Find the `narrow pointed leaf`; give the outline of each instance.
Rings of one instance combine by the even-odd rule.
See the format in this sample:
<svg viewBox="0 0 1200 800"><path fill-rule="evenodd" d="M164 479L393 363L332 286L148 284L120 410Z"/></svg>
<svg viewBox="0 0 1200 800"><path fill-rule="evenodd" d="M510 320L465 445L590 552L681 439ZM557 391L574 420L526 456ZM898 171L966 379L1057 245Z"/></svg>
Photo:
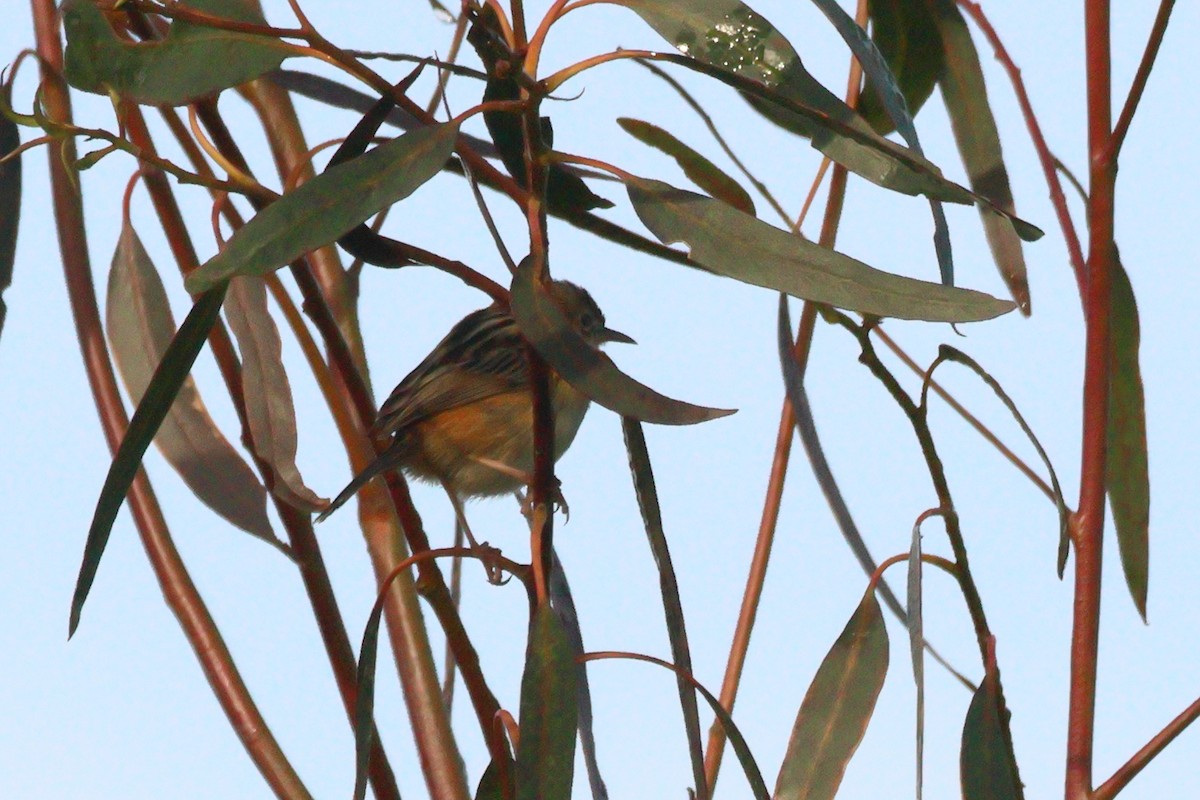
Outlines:
<svg viewBox="0 0 1200 800"><path fill-rule="evenodd" d="M285 44L269 37L209 27L176 20L164 41L135 43L120 40L109 26L98 6L91 0L70 0L63 6L63 21L67 39L64 70L68 81L75 88L99 94L115 93L141 103L177 105L251 80L278 67L291 54ZM215 17L264 25L262 15L251 4L234 0L188 0L186 7Z"/></svg>
<svg viewBox="0 0 1200 800"><path fill-rule="evenodd" d="M98 500L85 545L83 557L72 600L69 624L69 637L77 628L83 607L93 583L114 522L130 486L140 467L145 452L154 438L217 319L226 292L226 284L221 284L198 298L168 347L145 392L132 418L108 472Z"/></svg>
<svg viewBox="0 0 1200 800"><path fill-rule="evenodd" d="M997 676L993 673L987 676L974 695L969 706L962 734L960 757L960 772L963 800L1023 800L1023 790L1016 768L1015 758L1005 732L1007 727L1007 711L1003 709Z"/></svg>
<svg viewBox="0 0 1200 800"><path fill-rule="evenodd" d="M282 344L275 324L267 309L265 283L259 276L243 276L231 280L225 307L230 326L237 340L242 360L243 391L249 429L256 454L270 466L274 477L272 491L290 505L303 511L318 512L329 504L305 485L295 462L298 444L295 414L290 384L282 362Z"/></svg>
<svg viewBox="0 0 1200 800"><path fill-rule="evenodd" d="M489 763L479 781L474 796L474 800L502 800L507 795L503 792L501 773L494 761ZM510 760L508 767L508 775L512 774L513 766Z"/></svg>
<svg viewBox="0 0 1200 800"><path fill-rule="evenodd" d="M568 580L560 560L555 551L548 586L551 606L558 618L571 649L572 658L576 660L578 723L579 740L593 800L608 800L607 788L599 770L594 731L594 720L586 662L578 660L585 652L580 623Z"/></svg>
<svg viewBox="0 0 1200 800"><path fill-rule="evenodd" d="M898 132L912 150L919 156L924 156L915 127L904 97L885 59L863 29L833 0L813 0L835 27L862 66L865 75ZM942 284L954 285L954 274L950 238L944 210L937 199L930 197L929 201L934 222L934 241Z"/></svg>
<svg viewBox="0 0 1200 800"><path fill-rule="evenodd" d="M1139 361L1140 328L1135 296L1127 273L1119 260L1114 265L1112 284L1111 341L1107 473L1107 486L1125 578L1137 610L1145 621L1147 614L1149 544L1148 533L1150 494L1144 394Z"/></svg>
<svg viewBox="0 0 1200 800"><path fill-rule="evenodd" d="M559 307L533 276L531 268L522 263L514 276L512 286L512 310L523 335L545 360L574 387L601 405L619 414L652 423L673 425L694 424L734 413L729 410L702 407L663 396L620 371L608 356L588 344L569 324Z"/></svg>
<svg viewBox="0 0 1200 800"><path fill-rule="evenodd" d="M365 627L360 647L356 675L356 698L353 722L353 729L355 741L355 784L352 796L354 800L364 800L366 794L371 747L375 729L373 715L379 636L385 598L391 582L382 585Z"/></svg>
<svg viewBox="0 0 1200 800"><path fill-rule="evenodd" d="M888 664L888 639L880 608L871 588L867 593L817 671L798 712L775 789L774 800L833 800L847 766L864 735L886 675Z"/></svg>
<svg viewBox="0 0 1200 800"><path fill-rule="evenodd" d="M824 248L740 212L723 203L652 180L632 178L626 182L629 195L642 222L664 243L684 242L690 247L689 260L709 271L801 298L878 316L933 321L962 322L987 320L1012 310L1014 304L977 291L946 286L883 272L828 248Z"/></svg>
<svg viewBox="0 0 1200 800"><path fill-rule="evenodd" d="M190 292L202 291L236 275L262 275L284 266L307 252L334 241L382 209L406 197L439 172L453 151L458 129L457 123L444 123L412 131L346 163L334 166L268 206L234 234L221 252L189 275L185 284Z"/></svg>
<svg viewBox="0 0 1200 800"><path fill-rule="evenodd" d="M755 108L777 124L811 139L812 145L836 162L876 184L908 194L925 194L954 202L971 202L965 191L944 179L938 169L922 157L879 136L863 118L815 79L804 67L795 49L768 20L738 0L621 0L620 4L630 8L676 48L689 57L756 83L806 110L801 114L756 92L747 97Z"/></svg>
<svg viewBox="0 0 1200 800"><path fill-rule="evenodd" d="M3 332L7 309L2 294L11 285L15 258L16 241L20 216L21 186L21 157L17 156L0 164L0 336ZM0 157L7 155L20 146L19 130L15 122L0 114Z"/></svg>
<svg viewBox="0 0 1200 800"><path fill-rule="evenodd" d="M696 797L706 800L709 796L705 773L697 704L692 681L688 680L693 671L681 599L664 530L654 477L641 424L635 419L622 417L622 428L636 495L650 548L656 564L673 662L677 670L677 682L693 770Z"/></svg>
<svg viewBox="0 0 1200 800"><path fill-rule="evenodd" d="M1015 214L1014 201L1002 153L998 131L990 106L979 57L964 19L953 0L917 0L917 5L931 7L944 51L945 66L939 81L953 131L972 190L991 201L994 207L1009 215ZM1027 273L1021 241L1025 237L992 208L980 203L979 210L993 258L1014 299L1024 315L1029 316L1031 309Z"/></svg>
<svg viewBox="0 0 1200 800"><path fill-rule="evenodd" d="M1066 505L1056 473L1046 452L1015 404L1000 384L971 357L948 345L943 344L939 349L939 356L927 373L927 381L932 377L934 370L941 361L951 361L962 365L975 372L1005 405L1033 445L1047 468L1054 496L1054 501L1059 514L1059 545L1057 565L1058 576L1062 577L1066 562L1069 544L1068 527L1070 511ZM929 387L927 382L923 393Z"/></svg>
<svg viewBox="0 0 1200 800"><path fill-rule="evenodd" d="M576 676L574 660L569 643L556 615L548 606L539 606L530 624L530 635L522 684L519 721L521 734L516 757L516 795L519 800L569 800L571 796L577 723Z"/></svg>
<svg viewBox="0 0 1200 800"><path fill-rule="evenodd" d="M921 800L923 793L923 764L925 717L925 690L922 580L922 552L920 522L913 526L907 572L907 627L909 636L910 654L916 691L916 799Z"/></svg>
<svg viewBox="0 0 1200 800"><path fill-rule="evenodd" d="M753 201L748 193L735 180L705 157L682 142L666 130L645 121L629 118L618 118L617 122L625 131L642 142L672 157L688 178L700 188L713 197L722 201L745 213L753 216L756 212Z"/></svg>
<svg viewBox="0 0 1200 800"><path fill-rule="evenodd" d="M894 75L910 112L915 116L931 94L944 65L944 54L939 32L925 0L869 0L868 7L872 39ZM861 96L857 110L879 134L885 135L895 130L895 125L885 110L877 92L868 91Z"/></svg>
<svg viewBox="0 0 1200 800"><path fill-rule="evenodd" d="M153 441L198 499L235 526L278 546L267 515L267 494L257 477L212 420L192 377L185 377L177 396ZM106 328L115 359L133 403L139 403L176 330L165 290L157 271L133 228L127 225L122 230L109 275L106 308Z"/></svg>

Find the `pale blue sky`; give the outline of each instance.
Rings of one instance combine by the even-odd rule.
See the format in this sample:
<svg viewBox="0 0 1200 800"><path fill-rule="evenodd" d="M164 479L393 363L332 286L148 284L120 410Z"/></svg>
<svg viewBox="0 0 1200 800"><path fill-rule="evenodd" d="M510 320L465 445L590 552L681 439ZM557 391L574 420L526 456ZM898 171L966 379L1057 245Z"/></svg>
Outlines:
<svg viewBox="0 0 1200 800"><path fill-rule="evenodd" d="M122 797L260 798L269 792L230 730L156 584L127 513L120 515L77 636L66 642L68 605L91 512L109 462L78 355L49 208L43 150L26 156L25 205L7 323L0 342L0 473L7 512L1 569L0 796L25 800ZM1113 541L1107 541L1095 774L1102 780L1200 693L1195 605L1197 381L1188 348L1200 335L1192 241L1200 169L1193 138L1198 126L1189 44L1200 36L1200 9L1181 2L1124 153L1118 189L1118 240L1140 304L1152 475L1150 625L1142 626L1125 590ZM740 413L699 427L646 429L700 681L718 689L758 521L782 397L775 352L775 295L630 253L556 223L551 230L553 272L588 285L613 325L640 341L611 351L621 367L665 393ZM1071 592L1054 574L1055 514L1051 504L937 401L932 416L998 647L1020 766L1031 799L1061 793ZM353 744L299 578L280 554L224 525L192 497L155 451L146 461L179 548L268 721L315 798L348 797L353 783ZM923 363L947 340L976 357L1006 386L1049 451L1073 506L1077 493L1082 332L1079 302L1043 180L1007 81L985 47L982 56L1021 216L1047 229L1045 241L1027 247L1034 315L962 327L890 322L892 333ZM736 716L772 785L797 707L817 665L855 607L866 581L840 538L802 457L789 476L776 548ZM556 540L577 596L587 647L669 655L651 558L644 543L615 415L595 408L558 469L573 515ZM808 374L812 402L832 467L877 558L906 550L914 518L936 503L906 421L860 364L848 335L821 325ZM606 662L591 669L601 763L613 798L682 797L691 779L673 680L647 665ZM628 115L659 123L720 162L710 138L668 88L629 64L602 67L563 88L575 102L550 104L558 146L685 186L675 166L624 135L612 118ZM1006 0L985 6L1023 72L1052 149L1081 176L1086 173L1081 3ZM382 398L460 315L485 303L482 296L433 270L378 271L364 272L362 316L377 398ZM904 797L913 790L914 692L903 629L891 622L892 666L875 717L842 785L844 798ZM852 179L840 239L844 251L885 270L935 279L927 205ZM814 150L761 120L727 89L688 79L741 156L796 211L820 160ZM464 183L439 176L390 216L393 234L505 278ZM366 49L446 53L451 31L420 2L345 3L305 2L314 23L341 45ZM489 587L469 568L463 613L500 703L515 711L524 646L525 600L520 589ZM320 495L334 495L350 475L333 426L293 344L287 344L301 432L299 468ZM958 738L969 695L932 664L927 670L926 798L958 796ZM618 46L661 48L661 40L628 10L597 6L573 13L552 36L543 61L548 70ZM358 640L375 591L353 513L341 513L317 529L352 638ZM822 16L806 3L755 3L790 39L815 75L841 94L848 54ZM83 176L93 265L101 288L119 230L119 196L133 164L113 155ZM926 634L963 671L981 674L962 601L942 574L927 573ZM1184 798L1200 795L1200 732L1188 731L1127 789L1126 798ZM405 798L424 797L391 659L381 653L378 721ZM973 210L949 209L960 285L1003 293ZM1114 62L1119 100L1135 68L1156 4L1137 2L1114 11ZM527 551L523 521L509 499L470 505L475 532L520 559ZM948 367L941 378L1021 454L1036 457L996 401L963 371ZM929 156L952 177L963 177L937 95L916 120ZM143 191L134 200L134 221L167 280L177 320L188 308ZM196 371L205 400L232 440L238 433L210 356L202 355ZM414 494L432 539L447 542L453 517L441 491L420 486ZM0 35L0 63L32 40L28 6L13 1ZM460 699L455 715L472 785L487 759L472 715ZM304 103L300 110L313 142L346 133L353 117ZM214 253L205 196L181 190L202 255ZM104 97L76 96L79 122L110 127L112 110ZM493 205L513 250L525 246L519 214L497 201ZM732 759L722 774L719 797L748 796ZM637 226L617 186L595 187L620 205L606 216ZM455 112L468 108L478 87L461 80L450 94ZM927 552L949 552L937 522L925 526ZM16 95L25 108L34 88L27 62ZM233 120L247 121L245 105L231 97L222 104ZM268 5L269 20L290 25L285 2ZM254 157L264 164L261 138L252 135Z"/></svg>

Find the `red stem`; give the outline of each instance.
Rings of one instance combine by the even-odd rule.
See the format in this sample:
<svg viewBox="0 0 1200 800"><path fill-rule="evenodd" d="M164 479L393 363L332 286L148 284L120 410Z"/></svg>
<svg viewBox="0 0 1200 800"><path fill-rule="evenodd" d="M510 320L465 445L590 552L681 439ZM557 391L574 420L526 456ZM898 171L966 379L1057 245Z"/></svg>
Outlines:
<svg viewBox="0 0 1200 800"><path fill-rule="evenodd" d="M1111 270L1114 259L1114 195L1116 168L1110 148L1112 131L1110 29L1109 0L1087 0L1085 10L1088 126L1091 190L1088 205L1090 240L1085 288L1086 334L1080 500L1072 524L1075 553L1075 591L1071 652L1067 755L1065 783L1067 800L1086 800L1091 794L1103 534L1105 507L1109 375Z"/></svg>

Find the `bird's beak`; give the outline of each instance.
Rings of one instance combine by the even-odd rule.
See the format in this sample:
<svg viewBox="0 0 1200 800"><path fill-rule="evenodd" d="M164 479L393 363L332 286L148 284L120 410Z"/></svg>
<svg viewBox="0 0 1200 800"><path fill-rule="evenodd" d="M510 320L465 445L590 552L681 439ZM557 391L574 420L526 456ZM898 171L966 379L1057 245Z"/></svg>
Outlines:
<svg viewBox="0 0 1200 800"><path fill-rule="evenodd" d="M621 332L606 327L600 332L599 339L600 343L615 342L629 344L637 344L633 338Z"/></svg>

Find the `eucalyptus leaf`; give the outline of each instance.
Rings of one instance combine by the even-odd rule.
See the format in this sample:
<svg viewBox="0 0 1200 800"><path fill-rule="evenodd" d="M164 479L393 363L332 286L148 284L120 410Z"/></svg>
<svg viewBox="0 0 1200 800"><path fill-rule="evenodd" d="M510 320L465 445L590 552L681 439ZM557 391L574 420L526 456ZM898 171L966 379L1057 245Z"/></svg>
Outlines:
<svg viewBox="0 0 1200 800"><path fill-rule="evenodd" d="M64 71L69 84L78 89L99 94L115 93L144 104L181 105L201 97L245 83L277 68L293 52L288 45L270 37L210 27L176 19L163 41L132 43L117 38L100 9L92 0L67 0L62 10L67 42ZM220 18L262 25L266 22L253 5L235 0L190 0L184 7Z"/></svg>
<svg viewBox="0 0 1200 800"><path fill-rule="evenodd" d="M998 676L993 672L987 675L975 693L969 706L962 733L960 756L960 774L963 800L1023 800L1024 796L1013 751L1006 733L1008 726L1008 712L1004 707Z"/></svg>
<svg viewBox="0 0 1200 800"><path fill-rule="evenodd" d="M571 327L561 309L535 279L529 264L523 263L514 275L512 287L512 310L522 333L544 359L574 387L601 405L619 414L653 423L674 425L693 424L735 413L731 410L702 407L663 396L620 371L608 356L590 345Z"/></svg>
<svg viewBox="0 0 1200 800"><path fill-rule="evenodd" d="M577 722L576 685L577 678L570 644L556 615L547 604L537 608L531 621L525 668L521 684L520 717L520 739L516 756L516 795L518 800L570 800L573 775Z"/></svg>
<svg viewBox="0 0 1200 800"><path fill-rule="evenodd" d="M868 590L843 631L820 665L799 709L773 795L776 800L833 800L848 764L865 733L888 668L888 637L873 587Z"/></svg>
<svg viewBox="0 0 1200 800"><path fill-rule="evenodd" d="M981 321L1003 314L1013 309L1013 303L973 290L956 288L886 273L833 250L825 248L742 213L718 201L652 180L630 177L626 187L639 218L663 243L684 242L690 247L689 260L702 269L798 297L876 316L951 322Z"/></svg>
<svg viewBox="0 0 1200 800"><path fill-rule="evenodd" d="M233 235L221 252L190 274L185 284L189 291L199 292L237 275L262 275L284 266L309 251L334 241L379 211L409 195L440 171L454 149L459 124L450 122L417 129L380 146L348 162L334 166L273 202Z"/></svg>
<svg viewBox="0 0 1200 800"><path fill-rule="evenodd" d="M177 396L153 441L196 497L232 524L279 547L267 515L267 494L260 481L215 424L204 403L192 376L185 377ZM139 404L176 330L160 275L131 225L124 226L112 261L105 304L106 328L117 366L133 402Z"/></svg>
<svg viewBox="0 0 1200 800"><path fill-rule="evenodd" d="M11 285L15 260L16 242L20 216L22 164L19 155L0 164L0 334L2 334L7 310L2 294ZM0 157L7 155L20 146L19 128L15 122L0 114Z"/></svg>
<svg viewBox="0 0 1200 800"><path fill-rule="evenodd" d="M915 116L931 94L943 69L945 59L940 35L926 0L868 0L868 14L871 24L871 36L894 76L911 114ZM860 98L857 110L882 136L896 129L893 121L884 109L879 93L867 90Z"/></svg>
<svg viewBox="0 0 1200 800"><path fill-rule="evenodd" d="M1127 272L1117 258L1112 276L1111 337L1107 472L1106 481L1125 579L1139 614L1145 620L1147 615L1150 493L1144 392L1139 361L1140 327L1136 300Z"/></svg>

